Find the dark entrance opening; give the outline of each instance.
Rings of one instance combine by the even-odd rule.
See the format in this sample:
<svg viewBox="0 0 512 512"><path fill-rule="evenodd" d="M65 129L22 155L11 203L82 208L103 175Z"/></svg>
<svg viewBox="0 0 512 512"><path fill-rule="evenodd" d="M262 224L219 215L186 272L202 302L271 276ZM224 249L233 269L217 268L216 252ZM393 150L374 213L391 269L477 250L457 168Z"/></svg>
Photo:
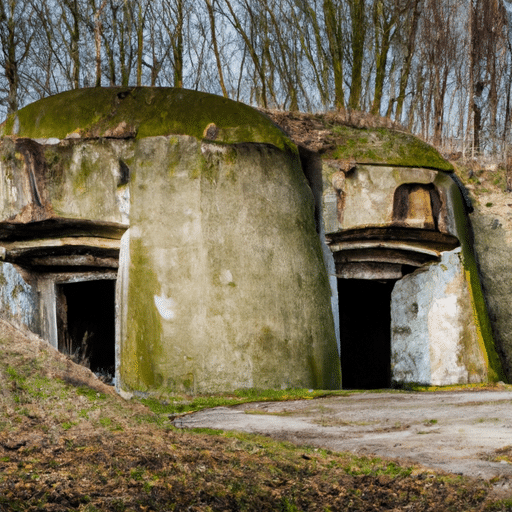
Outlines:
<svg viewBox="0 0 512 512"><path fill-rule="evenodd" d="M391 280L384 281L376 280L338 279L338 289L340 325L340 353L342 373L342 387L348 389L370 389L391 387L391 338L390 334L391 314L391 294L395 281Z"/></svg>
<svg viewBox="0 0 512 512"><path fill-rule="evenodd" d="M63 284L57 285L57 308L58 350L67 354L76 362L88 367L94 372L103 375L107 381L111 381L115 372L115 280L95 280L82 282Z"/></svg>

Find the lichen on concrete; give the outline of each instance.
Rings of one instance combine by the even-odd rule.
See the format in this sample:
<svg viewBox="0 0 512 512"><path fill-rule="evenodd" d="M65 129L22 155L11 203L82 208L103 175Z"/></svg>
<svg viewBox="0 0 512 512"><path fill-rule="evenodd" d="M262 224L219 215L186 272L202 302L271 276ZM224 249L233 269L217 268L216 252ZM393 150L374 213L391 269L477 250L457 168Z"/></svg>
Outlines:
<svg viewBox="0 0 512 512"><path fill-rule="evenodd" d="M162 377L148 388L178 392L209 392L251 387L271 388L292 387L337 388L340 383L340 371L330 301L330 289L322 258L320 243L315 228L313 197L294 153L285 152L267 144L220 144L209 141L199 143L195 137L173 135L169 137L148 137L138 141L132 170L130 220L131 238L143 235L147 261L156 280L148 307L158 316L161 328L156 341L162 352L152 356L154 373ZM137 323L144 322L149 310L143 316L133 315L131 330L137 332ZM122 349L121 368L132 357ZM132 258L129 281L138 272Z"/></svg>
<svg viewBox="0 0 512 512"><path fill-rule="evenodd" d="M160 387L163 381L157 370L158 359L162 351L160 343L162 327L159 315L153 301L154 295L160 293L158 280L154 272L148 251L143 242L137 238L131 238L130 243L130 256L131 268L128 293L129 301L124 307L127 307L125 337L123 341L123 356L120 362L119 371L122 384L126 389L144 391Z"/></svg>
<svg viewBox="0 0 512 512"><path fill-rule="evenodd" d="M485 298L480 280L480 275L475 252L472 226L464 205L461 194L458 191L450 196L454 204L455 222L461 243L462 253L462 262L466 271L467 281L471 295L472 306L474 313L473 317L478 329L479 340L488 360L489 376L490 381L507 381L495 344L493 332Z"/></svg>
<svg viewBox="0 0 512 512"><path fill-rule="evenodd" d="M360 112L332 112L309 114L297 112L289 113L274 111L265 111L278 125L282 126L295 143L321 155L324 160L334 160L359 163L416 168L436 169L450 172L454 170L452 164L442 157L435 148L409 133L401 130L399 126L384 118L380 118Z"/></svg>

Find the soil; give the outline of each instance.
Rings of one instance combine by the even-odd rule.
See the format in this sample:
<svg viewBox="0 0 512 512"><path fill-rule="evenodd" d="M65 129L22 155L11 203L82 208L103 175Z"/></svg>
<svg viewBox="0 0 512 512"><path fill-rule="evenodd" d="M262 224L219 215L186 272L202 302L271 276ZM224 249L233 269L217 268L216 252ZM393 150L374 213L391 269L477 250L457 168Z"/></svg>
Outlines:
<svg viewBox="0 0 512 512"><path fill-rule="evenodd" d="M510 414L511 392L507 389L495 392L414 394L370 393L279 403L251 403L230 408L216 408L174 419L174 427L168 415L156 415L136 400L125 401L92 374L29 333L22 333L0 320L0 511L45 511L219 511L260 510L264 511L389 510L432 511L459 510L511 510L510 489ZM182 428L205 426L265 433L268 437L229 431ZM379 458L340 453L336 450L383 454ZM440 467L479 477L467 477L430 469ZM450 458L458 460L457 468L449 462ZM426 465L414 464L411 460L422 460ZM436 438L446 441L434 446Z"/></svg>

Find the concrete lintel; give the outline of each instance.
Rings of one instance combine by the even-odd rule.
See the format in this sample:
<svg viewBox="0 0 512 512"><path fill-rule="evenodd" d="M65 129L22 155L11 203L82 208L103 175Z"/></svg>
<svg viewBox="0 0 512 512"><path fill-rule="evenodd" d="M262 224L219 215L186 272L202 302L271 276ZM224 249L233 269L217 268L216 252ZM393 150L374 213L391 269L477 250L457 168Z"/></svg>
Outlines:
<svg viewBox="0 0 512 512"><path fill-rule="evenodd" d="M391 249L424 254L432 257L436 259L440 257L441 252L436 250L426 248L422 246L408 243L389 241L357 241L353 242L340 242L329 245L332 252L339 252L348 250L365 249L369 250L374 249Z"/></svg>
<svg viewBox="0 0 512 512"><path fill-rule="evenodd" d="M128 227L127 225L114 222L95 221L80 219L56 218L52 218L41 221L22 223L21 222L5 221L0 221L0 239L5 243L13 243L17 241L75 237L90 237L119 240Z"/></svg>
<svg viewBox="0 0 512 512"><path fill-rule="evenodd" d="M92 255L67 255L63 256L33 257L30 261L32 266L57 267L65 267L69 266L86 267L118 268L119 263L117 258L100 257Z"/></svg>
<svg viewBox="0 0 512 512"><path fill-rule="evenodd" d="M66 237L64 238L29 240L12 242L5 242L1 245L5 250L7 254L14 254L21 253L28 250L40 249L42 250L52 248L75 247L89 247L97 249L102 249L119 250L120 246L120 240L95 237Z"/></svg>
<svg viewBox="0 0 512 512"><path fill-rule="evenodd" d="M75 267L84 266L107 268L118 268L118 261L120 240L105 239L90 237L70 237L70 238L36 240L29 240L7 243L0 246L0 260L26 267L62 267L71 266Z"/></svg>
<svg viewBox="0 0 512 512"><path fill-rule="evenodd" d="M400 279L403 277L401 265L397 264L368 262L364 263L357 262L353 263L341 264L336 266L336 277L344 279L384 280L393 280Z"/></svg>

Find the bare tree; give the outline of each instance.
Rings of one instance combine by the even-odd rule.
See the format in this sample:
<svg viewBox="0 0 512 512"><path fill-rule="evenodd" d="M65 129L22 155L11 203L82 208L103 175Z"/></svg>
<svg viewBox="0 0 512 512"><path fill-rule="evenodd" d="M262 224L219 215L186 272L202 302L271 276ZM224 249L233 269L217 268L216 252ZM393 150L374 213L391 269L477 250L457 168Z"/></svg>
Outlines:
<svg viewBox="0 0 512 512"><path fill-rule="evenodd" d="M18 108L19 104L20 82L20 69L29 54L34 33L34 29L32 23L32 11L28 2L21 2L14 0L0 0L0 41L2 53L1 62L6 83L4 90L6 95L7 113L15 112Z"/></svg>
<svg viewBox="0 0 512 512"><path fill-rule="evenodd" d="M103 0L101 4L96 8L95 4L95 0L92 0L93 4L94 18L94 34L96 57L96 79L95 86L100 88L101 84L101 39L102 29L101 16L103 11L106 6L108 0Z"/></svg>
<svg viewBox="0 0 512 512"><path fill-rule="evenodd" d="M351 65L350 94L348 103L348 107L355 110L360 109L361 104L362 86L362 76L365 53L366 31L367 24L366 13L366 0L347 0L350 6L351 24Z"/></svg>
<svg viewBox="0 0 512 512"><path fill-rule="evenodd" d="M400 122L401 120L406 91L408 86L411 69L416 46L417 30L420 17L423 0L412 0L409 4L409 8L402 17L401 22L403 28L401 32L405 35L403 47L403 57L399 82L399 90L396 101L395 119Z"/></svg>

